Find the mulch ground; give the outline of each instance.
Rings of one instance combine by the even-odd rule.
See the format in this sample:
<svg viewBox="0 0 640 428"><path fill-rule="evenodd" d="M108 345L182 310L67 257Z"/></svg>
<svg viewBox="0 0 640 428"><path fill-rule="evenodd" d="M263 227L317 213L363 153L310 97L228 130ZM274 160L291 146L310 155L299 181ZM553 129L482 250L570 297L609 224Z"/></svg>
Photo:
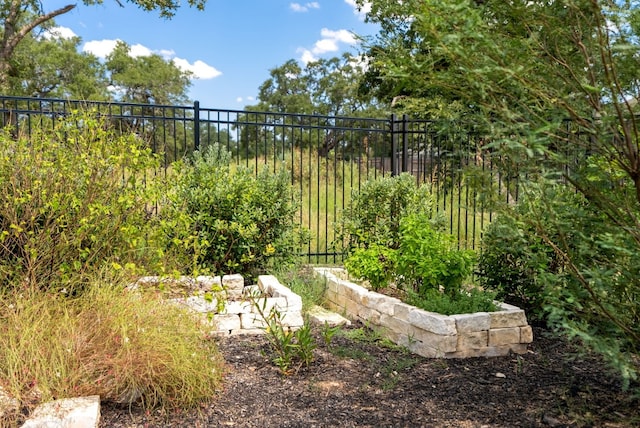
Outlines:
<svg viewBox="0 0 640 428"><path fill-rule="evenodd" d="M360 325L355 325L335 335L329 345L325 344L319 331L315 332L318 342L313 364L285 377L271 361L267 340L264 336L239 336L217 339L228 366L224 388L211 406L194 411L166 414L119 407L108 403L103 404L101 427L119 428L126 427L428 427L625 427L640 426L640 396L622 390L619 379L595 356L575 357L574 348L562 340L551 338L542 329L534 329L535 339L526 355L458 360L426 359L390 346L373 334L354 334L368 331Z"/></svg>

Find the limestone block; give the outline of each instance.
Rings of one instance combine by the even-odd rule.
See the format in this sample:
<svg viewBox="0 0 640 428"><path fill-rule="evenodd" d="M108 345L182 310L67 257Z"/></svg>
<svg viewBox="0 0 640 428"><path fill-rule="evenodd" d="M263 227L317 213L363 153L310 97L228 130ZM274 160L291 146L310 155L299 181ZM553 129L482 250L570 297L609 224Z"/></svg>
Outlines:
<svg viewBox="0 0 640 428"><path fill-rule="evenodd" d="M425 311L414 307L409 313L408 318L409 322L414 325L425 330L438 334L445 335L456 335L456 324L453 318L439 314Z"/></svg>
<svg viewBox="0 0 640 428"><path fill-rule="evenodd" d="M220 313L222 315L238 315L246 313L251 313L254 308L252 302L246 301L227 301L224 308Z"/></svg>
<svg viewBox="0 0 640 428"><path fill-rule="evenodd" d="M442 350L434 348L435 347L430 346L431 344L424 343L420 341L413 341L408 344L407 348L412 352L421 356L428 358L441 358L445 356L445 354Z"/></svg>
<svg viewBox="0 0 640 428"><path fill-rule="evenodd" d="M367 307L375 310L380 313L384 313L388 315L394 315L394 308L396 304L401 302L399 299L390 297L376 292L370 291L364 295L362 299L362 304Z"/></svg>
<svg viewBox="0 0 640 428"><path fill-rule="evenodd" d="M29 418L22 426L22 428L36 428L53 427L76 428L85 428L98 427L100 416L100 399L98 395L85 397L62 399L57 400L40 405L33 411Z"/></svg>
<svg viewBox="0 0 640 428"><path fill-rule="evenodd" d="M260 287L256 284L253 285L245 286L243 290L243 296L246 298L250 298L254 297L259 296L262 294Z"/></svg>
<svg viewBox="0 0 640 428"><path fill-rule="evenodd" d="M413 309L414 311L415 307L411 305L402 302L398 302L394 304L393 314L395 317L408 322L409 318L409 314Z"/></svg>
<svg viewBox="0 0 640 428"><path fill-rule="evenodd" d="M252 329L242 329L232 330L226 335L231 336L237 336L252 335L256 335L265 334L266 333L265 329L261 328L256 328Z"/></svg>
<svg viewBox="0 0 640 428"><path fill-rule="evenodd" d="M519 309L514 310L490 312L491 322L491 329L496 328L517 327L522 326L526 326L527 324L526 316L524 311Z"/></svg>
<svg viewBox="0 0 640 428"><path fill-rule="evenodd" d="M499 346L520 343L520 327L510 327L506 328L501 328L493 329L489 330L489 346Z"/></svg>
<svg viewBox="0 0 640 428"><path fill-rule="evenodd" d="M304 324L304 319L300 311L289 311L285 313L281 319L284 325L294 328L302 327Z"/></svg>
<svg viewBox="0 0 640 428"><path fill-rule="evenodd" d="M267 325L263 318L257 314L253 313L246 314L241 314L238 318L240 326L239 328L247 330L254 329L266 328Z"/></svg>
<svg viewBox="0 0 640 428"><path fill-rule="evenodd" d="M218 303L216 299L214 299L209 303L204 297L200 296L190 296L185 298L181 298L169 299L170 302L182 305L198 313L204 314L207 313L218 313Z"/></svg>
<svg viewBox="0 0 640 428"><path fill-rule="evenodd" d="M326 292L338 293L338 284L336 280L327 278L326 281Z"/></svg>
<svg viewBox="0 0 640 428"><path fill-rule="evenodd" d="M279 282L275 276L271 275L259 275L257 283L258 287L267 294L273 295L273 288L277 283L279 286Z"/></svg>
<svg viewBox="0 0 640 428"><path fill-rule="evenodd" d="M450 315L456 321L456 327L458 332L472 332L485 331L490 329L491 319L488 313L484 312L476 312L478 313Z"/></svg>
<svg viewBox="0 0 640 428"><path fill-rule="evenodd" d="M390 316L385 314L380 314L380 326L384 327L384 328L399 334L409 335L412 330L412 324L395 317Z"/></svg>
<svg viewBox="0 0 640 428"><path fill-rule="evenodd" d="M460 332L457 336L457 350L462 351L471 349L475 350L485 348L488 346L488 340L489 332L485 330L486 331L468 332Z"/></svg>
<svg viewBox="0 0 640 428"><path fill-rule="evenodd" d="M414 341L416 340L423 343L428 346L442 352L452 352L456 351L458 344L458 340L457 335L442 335L427 331L412 325L408 332L409 341Z"/></svg>
<svg viewBox="0 0 640 428"><path fill-rule="evenodd" d="M525 327L520 327L520 343L525 344L534 342L533 341L533 331L531 327L532 326L523 326Z"/></svg>
<svg viewBox="0 0 640 428"><path fill-rule="evenodd" d="M227 315L215 315L213 318L213 323L216 329L220 331L227 331L239 329L241 328L241 323L240 316L231 314Z"/></svg>
<svg viewBox="0 0 640 428"><path fill-rule="evenodd" d="M358 316L362 321L363 323L367 324L380 325L380 319L381 313L374 309L372 309L366 306L360 306L359 309Z"/></svg>
<svg viewBox="0 0 640 428"><path fill-rule="evenodd" d="M197 276L196 279L196 284L200 291L206 292L210 292L216 290L222 290L222 281L220 276L214 276L216 277L208 276Z"/></svg>
<svg viewBox="0 0 640 428"><path fill-rule="evenodd" d="M224 275L221 280L223 288L226 291L228 299L233 300L237 299L241 299L243 295L244 285L244 279L242 275L236 274L229 275Z"/></svg>
<svg viewBox="0 0 640 428"><path fill-rule="evenodd" d="M344 307L347 314L351 317L356 318L358 315L360 311L361 305L357 302L352 300L345 297L345 305Z"/></svg>
<svg viewBox="0 0 640 428"><path fill-rule="evenodd" d="M340 287L342 287L342 291L346 296L347 298L352 300L360 304L363 304L364 299L369 291L362 287L347 281L340 281Z"/></svg>
<svg viewBox="0 0 640 428"><path fill-rule="evenodd" d="M327 325L330 327L345 325L349 326L351 323L348 319L335 312L330 311L320 306L315 305L309 310L307 314L311 323L322 326Z"/></svg>

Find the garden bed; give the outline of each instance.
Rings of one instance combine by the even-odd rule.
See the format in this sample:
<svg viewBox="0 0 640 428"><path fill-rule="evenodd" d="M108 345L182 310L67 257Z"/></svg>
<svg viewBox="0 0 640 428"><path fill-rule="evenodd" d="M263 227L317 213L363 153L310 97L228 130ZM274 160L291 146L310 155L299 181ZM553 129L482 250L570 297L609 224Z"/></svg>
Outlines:
<svg viewBox="0 0 640 428"><path fill-rule="evenodd" d="M499 310L495 312L479 312L468 314L444 315L426 311L403 302L399 299L375 292L342 278L346 272L338 268L315 268L316 273L326 278L326 301L329 308L338 311L350 319L360 321L369 326L377 329L389 339L419 355L431 358L450 358L487 357L507 355L511 353L522 354L527 351L527 345L533 341L533 332L527 321L525 312L517 307L502 303L498 304Z"/></svg>
<svg viewBox="0 0 640 428"><path fill-rule="evenodd" d="M143 286L152 285L167 290L170 301L186 306L197 313L202 314L213 327L211 333L217 335L264 334L265 321L260 315L256 306L260 307L267 315L273 307L277 310L284 326L295 330L303 325L302 298L280 283L276 277L271 275L260 275L256 285L246 285L242 275L234 274L221 276L199 276L195 278L182 278L174 280L152 276L141 278L137 283Z"/></svg>

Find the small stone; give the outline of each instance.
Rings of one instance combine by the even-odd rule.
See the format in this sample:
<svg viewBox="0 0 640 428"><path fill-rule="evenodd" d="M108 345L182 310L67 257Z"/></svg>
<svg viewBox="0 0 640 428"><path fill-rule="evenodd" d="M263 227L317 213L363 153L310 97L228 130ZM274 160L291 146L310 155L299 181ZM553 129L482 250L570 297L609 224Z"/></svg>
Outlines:
<svg viewBox="0 0 640 428"><path fill-rule="evenodd" d="M506 378L506 375L504 373L498 372L495 375L495 377L500 378Z"/></svg>

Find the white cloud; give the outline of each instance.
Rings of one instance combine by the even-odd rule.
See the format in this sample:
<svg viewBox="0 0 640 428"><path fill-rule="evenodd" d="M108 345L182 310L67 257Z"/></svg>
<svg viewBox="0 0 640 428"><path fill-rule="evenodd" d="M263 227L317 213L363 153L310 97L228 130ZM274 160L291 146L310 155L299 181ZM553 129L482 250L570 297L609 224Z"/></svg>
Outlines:
<svg viewBox="0 0 640 428"><path fill-rule="evenodd" d="M358 7L355 0L345 0L345 4L346 3L353 8L354 14L358 15L359 19L364 19L367 13L368 14L371 10L371 2L364 2L361 8Z"/></svg>
<svg viewBox="0 0 640 428"><path fill-rule="evenodd" d="M103 39L105 40L97 40L86 42L82 48L83 52L88 52L98 57L103 59L107 57L115 48L117 44L118 40Z"/></svg>
<svg viewBox="0 0 640 428"><path fill-rule="evenodd" d="M78 36L70 28L64 27L54 27L44 31L42 35L43 38L48 39L60 38L65 39L70 39Z"/></svg>
<svg viewBox="0 0 640 428"><path fill-rule="evenodd" d="M322 39L317 41L312 49L300 48L297 51L302 53L300 60L305 64L317 60L317 57L328 52L336 52L340 50L340 43L344 44L353 45L357 43L355 36L347 30L342 29L335 31L324 28L321 31Z"/></svg>
<svg viewBox="0 0 640 428"><path fill-rule="evenodd" d="M139 44L130 45L130 55L133 57L149 56L155 54L162 56L166 60L172 60L175 65L182 70L189 71L193 74L193 78L205 80L212 79L222 74L222 72L200 60L190 63L188 60L176 57L174 50L163 49L155 51L150 49L143 45ZM85 52L89 52L98 57L104 59L114 50L119 40L112 40L107 39L92 41L85 43L82 49Z"/></svg>
<svg viewBox="0 0 640 428"><path fill-rule="evenodd" d="M291 3L290 5L290 9L295 12L307 12L311 9L317 9L321 8L318 2L309 2L303 5L298 3Z"/></svg>
<svg viewBox="0 0 640 428"><path fill-rule="evenodd" d="M221 75L222 73L214 67L209 65L202 61L198 60L191 64L187 60L180 58L173 58L172 60L175 65L182 70L189 71L193 73L193 77L197 79L207 80L212 79Z"/></svg>
<svg viewBox="0 0 640 428"><path fill-rule="evenodd" d="M255 101L255 97L251 96L248 96L244 98L242 97L237 97L236 100L237 103L242 103L246 101L247 102L251 102Z"/></svg>

